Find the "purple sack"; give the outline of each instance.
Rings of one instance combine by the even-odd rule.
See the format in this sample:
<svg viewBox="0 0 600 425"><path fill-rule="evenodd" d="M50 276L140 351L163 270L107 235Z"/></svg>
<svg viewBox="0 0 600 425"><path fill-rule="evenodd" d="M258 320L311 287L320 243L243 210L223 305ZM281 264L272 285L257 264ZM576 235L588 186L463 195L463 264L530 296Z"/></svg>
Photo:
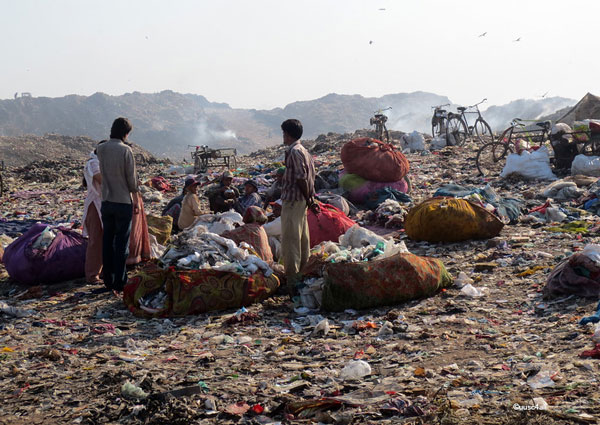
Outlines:
<svg viewBox="0 0 600 425"><path fill-rule="evenodd" d="M53 229L57 235L47 249L35 249L31 246L48 225L39 223L33 225L28 231L6 247L3 260L8 273L13 280L28 285L47 284L56 283L78 278L85 277L84 269L87 244L87 240L79 233L63 227Z"/></svg>

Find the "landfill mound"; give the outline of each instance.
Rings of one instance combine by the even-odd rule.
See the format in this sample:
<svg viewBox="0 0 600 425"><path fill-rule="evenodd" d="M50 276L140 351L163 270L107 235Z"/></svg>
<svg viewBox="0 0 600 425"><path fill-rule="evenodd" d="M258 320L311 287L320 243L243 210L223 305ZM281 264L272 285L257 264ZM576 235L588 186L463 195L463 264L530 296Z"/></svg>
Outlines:
<svg viewBox="0 0 600 425"><path fill-rule="evenodd" d="M553 199L555 224L543 220L552 214L546 204L548 182L517 179L482 179L475 168L476 145L468 144L434 151L407 152L413 189L410 194L415 204L428 199L447 183L482 188L488 183L501 198L518 198L526 218L508 225L493 239L448 243L415 242L400 231L392 233L397 242L404 242L411 253L441 260L457 283L430 297L393 306L338 312L308 312L289 303L288 297L276 296L243 311L229 310L188 317L144 319L134 316L114 294L98 292L99 285L86 286L82 280L50 286L23 287L11 282L0 264L0 374L2 381L2 423L245 424L314 423L349 424L595 424L600 414L597 378L599 370L598 359L579 356L591 347L592 324L582 326L577 321L595 311L597 299L567 295L546 300L542 295L547 278L556 265L598 238L599 217L580 208L579 195L592 192L590 179L571 197ZM11 173L11 191L0 200L2 225L13 219L76 224L81 221L84 195L79 177L60 172L56 182L26 181L30 168ZM318 170L340 166L340 149L348 140L366 132L351 134L328 134L304 143L315 157ZM245 178L267 166L274 170L283 158L285 148L278 146L240 158L236 177ZM163 164L138 167L143 181L162 174L179 190L186 175L171 175ZM176 192L160 195L144 196L146 212L155 216ZM367 211L355 219L366 226L373 211ZM71 158L68 167L81 169L85 154L80 163ZM218 169L210 172L208 178L216 177Z"/></svg>
<svg viewBox="0 0 600 425"><path fill-rule="evenodd" d="M53 134L47 134L43 136L30 135L11 137L0 137L0 160L4 161L5 167L24 167L34 162L43 161L62 161L65 157L76 161L84 161L89 158L89 154L100 141L88 137L80 136L76 137ZM154 156L138 145L133 144L133 151L138 164L145 165L159 162ZM36 165L48 166L53 164L41 162ZM23 172L28 171L23 168Z"/></svg>

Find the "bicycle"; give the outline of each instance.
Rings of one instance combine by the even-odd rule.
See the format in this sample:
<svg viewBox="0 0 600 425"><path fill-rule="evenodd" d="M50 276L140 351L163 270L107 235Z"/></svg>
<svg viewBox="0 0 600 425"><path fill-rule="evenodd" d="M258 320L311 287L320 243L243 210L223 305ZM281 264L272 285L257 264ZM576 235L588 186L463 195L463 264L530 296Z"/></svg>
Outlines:
<svg viewBox="0 0 600 425"><path fill-rule="evenodd" d="M467 138L475 135L482 143L488 138L493 139L493 133L491 128L488 123L484 120L478 106L488 100L485 97L481 102L467 107L458 107L459 114L449 112L448 116L446 130L446 138L447 144L460 146L464 144ZM478 114L473 126L468 126L467 114ZM474 111L468 111L474 108Z"/></svg>
<svg viewBox="0 0 600 425"><path fill-rule="evenodd" d="M388 143L390 142L389 133L387 128L385 124L387 121L388 117L381 112L392 109L392 106L387 108L379 110L374 112L374 117L370 118L370 125L375 125L376 138L381 141Z"/></svg>
<svg viewBox="0 0 600 425"><path fill-rule="evenodd" d="M447 110L441 108L451 105L449 103L444 105L432 106L434 110L431 122L432 126L432 136L433 138L445 135L446 132L448 115Z"/></svg>
<svg viewBox="0 0 600 425"><path fill-rule="evenodd" d="M478 150L476 158L476 165L479 172L482 176L499 175L504 165L503 161L508 154L515 152L519 153L526 149L536 149L545 145L549 138L550 132L552 125L551 121L536 122L516 118L511 121L510 126L501 134L497 141L493 141L485 144ZM533 122L536 128L532 129L525 122Z"/></svg>

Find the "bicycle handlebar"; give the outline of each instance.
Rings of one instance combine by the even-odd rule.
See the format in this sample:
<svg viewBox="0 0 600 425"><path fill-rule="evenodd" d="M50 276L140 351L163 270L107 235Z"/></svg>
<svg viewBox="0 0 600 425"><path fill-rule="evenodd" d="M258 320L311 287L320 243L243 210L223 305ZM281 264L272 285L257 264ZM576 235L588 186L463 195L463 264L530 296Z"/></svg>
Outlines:
<svg viewBox="0 0 600 425"><path fill-rule="evenodd" d="M450 106L451 104L449 103L447 104L439 105L435 106L431 106L432 109L439 109L446 106Z"/></svg>
<svg viewBox="0 0 600 425"><path fill-rule="evenodd" d="M374 114L380 114L384 111L392 109L391 105L390 107L388 107L384 109L380 109L376 111L374 111Z"/></svg>
<svg viewBox="0 0 600 425"><path fill-rule="evenodd" d="M487 101L487 98L484 98L483 100L478 103L477 103L473 105L467 106L467 110L468 109L474 108L483 103Z"/></svg>

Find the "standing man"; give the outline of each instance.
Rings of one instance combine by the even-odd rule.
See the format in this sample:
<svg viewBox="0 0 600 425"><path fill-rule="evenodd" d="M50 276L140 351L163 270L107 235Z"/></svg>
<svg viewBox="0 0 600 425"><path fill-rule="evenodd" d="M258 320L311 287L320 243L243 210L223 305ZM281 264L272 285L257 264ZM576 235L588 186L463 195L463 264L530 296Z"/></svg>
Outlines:
<svg viewBox="0 0 600 425"><path fill-rule="evenodd" d="M314 209L318 214L319 208L314 202L314 188L315 170L312 157L299 141L304 131L301 122L296 119L288 119L282 123L281 127L283 132L283 142L287 149L285 155L285 164L286 168L283 176L281 192L282 208L281 218L282 228L282 241L281 248L288 289L290 296L296 295L296 283L302 268L307 262L310 252L310 239L307 218L307 207Z"/></svg>
<svg viewBox="0 0 600 425"><path fill-rule="evenodd" d="M138 192L137 178L134 157L131 149L125 142L132 129L132 125L128 119L120 117L113 122L109 141L98 146L97 152L102 178L102 196L101 213L104 232L103 237L103 247L102 251L104 284L108 289L122 291L127 281L126 261L129 254L129 247L133 210L132 193Z"/></svg>

